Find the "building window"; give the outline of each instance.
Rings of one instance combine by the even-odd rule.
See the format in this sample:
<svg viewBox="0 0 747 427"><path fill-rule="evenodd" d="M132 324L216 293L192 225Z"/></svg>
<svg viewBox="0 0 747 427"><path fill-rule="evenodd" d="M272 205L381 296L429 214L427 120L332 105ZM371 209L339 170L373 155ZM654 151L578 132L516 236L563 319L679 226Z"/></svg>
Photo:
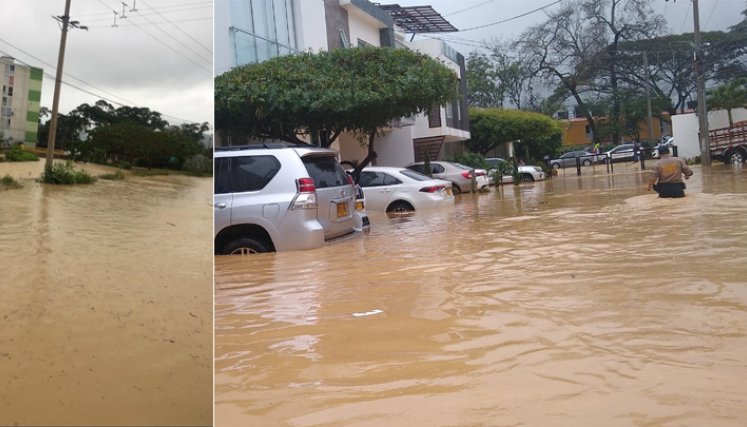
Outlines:
<svg viewBox="0 0 747 427"><path fill-rule="evenodd" d="M361 39L358 39L357 44L358 42L358 47L364 47L373 46L372 44L365 41Z"/></svg>
<svg viewBox="0 0 747 427"><path fill-rule="evenodd" d="M231 34L233 39L235 59L235 66L259 62L278 56L294 52L296 48L292 0L231 0L230 7L232 18Z"/></svg>
<svg viewBox="0 0 747 427"><path fill-rule="evenodd" d="M586 124L585 129L586 139L589 140L593 140L593 136L594 136L590 126Z"/></svg>
<svg viewBox="0 0 747 427"><path fill-rule="evenodd" d="M12 75L8 76L8 84L11 86L15 85L14 84L14 77L15 76Z"/></svg>

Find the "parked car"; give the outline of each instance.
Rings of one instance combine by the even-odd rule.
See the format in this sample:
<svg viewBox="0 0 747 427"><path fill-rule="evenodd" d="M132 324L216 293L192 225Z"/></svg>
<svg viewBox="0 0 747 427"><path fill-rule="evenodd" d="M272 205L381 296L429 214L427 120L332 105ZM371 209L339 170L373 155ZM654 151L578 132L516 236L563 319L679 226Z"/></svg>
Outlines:
<svg viewBox="0 0 747 427"><path fill-rule="evenodd" d="M605 152L602 158L603 162L633 161L637 159L637 155L634 151L635 145L632 143L623 143Z"/></svg>
<svg viewBox="0 0 747 427"><path fill-rule="evenodd" d="M462 164L445 161L431 161L430 164L431 171L430 176L451 182L454 194L459 194L463 192L471 192L472 176L470 171L474 168ZM476 190L480 191L486 189L489 184L487 171L483 169L475 169ZM424 162L415 162L405 167L408 169L427 175Z"/></svg>
<svg viewBox="0 0 747 427"><path fill-rule="evenodd" d="M354 183L356 192L355 207L354 217L355 221L355 231L370 231L370 221L367 214L366 205L366 201L364 193L361 187L358 183ZM352 172L352 170L345 169L347 175L354 179ZM342 161L341 164L345 165Z"/></svg>
<svg viewBox="0 0 747 427"><path fill-rule="evenodd" d="M556 159L550 159L550 166L555 169L570 167L577 167L577 158L582 166L589 166L598 161L598 155L585 151L572 151L565 153Z"/></svg>
<svg viewBox="0 0 747 427"><path fill-rule="evenodd" d="M336 159L337 151L303 144L266 143L246 146L216 147L214 155L215 170L214 187L214 245L216 254L237 254L310 249L322 246L326 241L355 233L356 191L353 182Z"/></svg>
<svg viewBox="0 0 747 427"><path fill-rule="evenodd" d="M546 175L540 166L526 165L518 165L518 171L520 175L521 182L529 182L540 181L546 179ZM494 170L498 169L501 164L509 163L507 160L500 158L485 158L486 161L490 167L490 172L489 174L492 178ZM513 182L513 176L508 176L504 175L502 181L504 183L508 183Z"/></svg>
<svg viewBox="0 0 747 427"><path fill-rule="evenodd" d="M671 149L671 147L675 145L674 140L671 136L666 136L668 137L662 137L657 145L653 148L652 157L656 158L660 158L659 157L658 149L661 147L666 147Z"/></svg>
<svg viewBox="0 0 747 427"><path fill-rule="evenodd" d="M361 172L359 182L366 197L368 211L388 212L409 212L455 205L451 182L432 178L409 169L392 167L366 167Z"/></svg>

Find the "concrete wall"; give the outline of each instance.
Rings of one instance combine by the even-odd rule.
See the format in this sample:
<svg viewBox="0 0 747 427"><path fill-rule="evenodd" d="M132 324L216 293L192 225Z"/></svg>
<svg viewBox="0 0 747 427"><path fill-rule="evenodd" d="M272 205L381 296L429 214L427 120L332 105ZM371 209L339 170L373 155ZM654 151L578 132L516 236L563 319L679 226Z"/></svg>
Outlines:
<svg viewBox="0 0 747 427"><path fill-rule="evenodd" d="M298 50L316 52L326 50L328 45L327 40L327 30L325 16L324 0L293 0L297 45Z"/></svg>
<svg viewBox="0 0 747 427"><path fill-rule="evenodd" d="M682 158L690 159L701 155L699 144L698 131L699 125L696 113L689 113L687 114L679 114L672 117L673 137L678 149L678 156ZM724 128L729 126L728 115L727 111L722 110L708 112L708 125L710 129ZM747 109L736 109L732 111L733 121L747 120Z"/></svg>

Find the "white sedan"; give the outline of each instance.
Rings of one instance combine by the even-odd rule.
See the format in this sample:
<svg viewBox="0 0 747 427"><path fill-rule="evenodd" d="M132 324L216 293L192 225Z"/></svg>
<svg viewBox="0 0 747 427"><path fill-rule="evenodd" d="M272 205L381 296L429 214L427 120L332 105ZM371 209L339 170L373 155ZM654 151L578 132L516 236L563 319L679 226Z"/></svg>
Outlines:
<svg viewBox="0 0 747 427"><path fill-rule="evenodd" d="M366 167L361 171L358 184L362 187L366 202L366 211L371 212L410 212L425 209L433 209L448 206L453 206L455 202L451 182L438 179L434 179L420 173L405 168L389 167Z"/></svg>

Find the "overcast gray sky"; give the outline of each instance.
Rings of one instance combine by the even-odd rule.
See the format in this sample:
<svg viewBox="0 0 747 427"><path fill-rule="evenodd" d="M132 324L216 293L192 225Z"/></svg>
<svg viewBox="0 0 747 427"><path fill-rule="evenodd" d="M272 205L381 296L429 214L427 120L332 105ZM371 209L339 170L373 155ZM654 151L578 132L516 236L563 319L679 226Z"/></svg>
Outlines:
<svg viewBox="0 0 747 427"><path fill-rule="evenodd" d="M509 21L474 30L439 34L451 39L455 37L468 40L461 44L454 41L447 41L450 45L465 55L474 50L473 43L496 38L505 42L515 38L530 26L541 22L547 19L546 12L558 9L560 5L554 0L399 0L389 2L381 0L382 4L396 3L405 6L430 5L457 28L463 30L507 20ZM725 30L743 19L741 12L747 8L747 2L743 0L699 0L701 31ZM666 18L671 32L676 34L693 32L693 6L690 0L667 1L663 0L651 0L651 7ZM519 18L519 16L548 5L552 5L544 9Z"/></svg>
<svg viewBox="0 0 747 427"><path fill-rule="evenodd" d="M212 1L178 0L125 0L126 6L119 0L72 0L70 18L90 28L86 31L74 28L68 32L63 81L80 88L62 85L59 112L66 113L83 103L93 103L103 98L117 107L122 105L146 107L161 113L170 124L179 124L185 122L209 122L212 130L213 116L212 41ZM18 61L42 68L45 73L42 90L42 105L51 109L61 32L58 23L51 17L64 15L65 0L0 0L0 54L14 57Z"/></svg>

